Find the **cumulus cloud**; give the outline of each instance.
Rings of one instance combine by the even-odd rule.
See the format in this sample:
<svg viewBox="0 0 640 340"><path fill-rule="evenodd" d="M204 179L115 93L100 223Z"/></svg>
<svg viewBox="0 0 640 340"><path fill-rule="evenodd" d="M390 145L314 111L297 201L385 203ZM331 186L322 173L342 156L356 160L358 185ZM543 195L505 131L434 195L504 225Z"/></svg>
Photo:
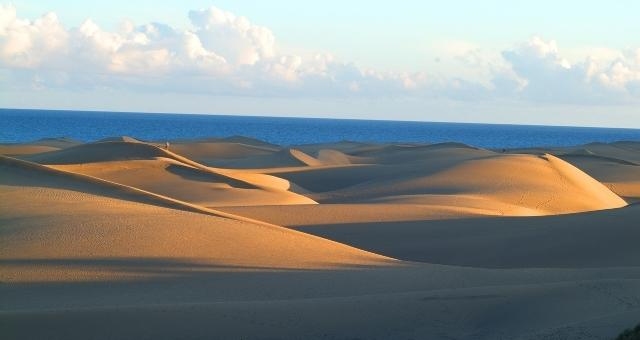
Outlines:
<svg viewBox="0 0 640 340"><path fill-rule="evenodd" d="M0 7L0 57L3 63L11 67L28 68L32 68L40 65L48 59L64 52L68 39L68 33L62 26L57 17L54 13L49 13L36 20L31 22L17 18L15 7L5 5Z"/></svg>
<svg viewBox="0 0 640 340"><path fill-rule="evenodd" d="M20 19L13 5L0 6L0 70L6 76L3 85L15 88L89 88L131 88L142 91L157 92L161 91L229 95L287 97L378 97L393 96L432 98L446 98L463 101L503 98L537 102L564 103L601 103L637 101L640 90L640 49L621 51L607 50L599 56L585 57L583 61L573 63L562 56L561 50L555 41L536 37L505 51L487 51L469 42L455 41L440 46L443 57L462 67L463 72L440 75L424 72L383 72L364 68L326 53L310 53L305 56L281 53L272 31L245 18L215 7L189 12L190 28L177 28L161 23L136 24L125 20L115 32L107 31L89 19L76 28L66 28L54 13L48 13L35 20Z"/></svg>
<svg viewBox="0 0 640 340"><path fill-rule="evenodd" d="M351 63L339 61L329 54L317 54L309 58L279 53L274 35L268 28L251 23L247 18L214 7L188 12L192 27L188 29L179 29L160 23L151 23L137 26L131 22L124 22L117 32L107 32L90 20L86 20L78 28L65 29L53 12L32 21L17 18L15 6L0 6L0 65L11 70L18 79L32 84L36 78L38 87L55 86L85 87L96 86L123 86L134 85L156 90L202 92L217 94L264 95L364 95L379 94L390 95L417 87L423 77L406 74L387 74L360 68Z"/></svg>
<svg viewBox="0 0 640 340"><path fill-rule="evenodd" d="M272 32L267 28L252 24L247 18L241 16L237 16L232 13L213 7L207 9L194 11L189 11L189 17L193 25L197 29L194 32L202 43L203 47L209 50L214 50L221 55L229 62L233 64L254 64L260 60L273 57L275 54L275 38Z"/></svg>
<svg viewBox="0 0 640 340"><path fill-rule="evenodd" d="M556 42L552 40L547 41L539 37L533 37L527 42L511 50L505 51L501 54L511 68L495 73L495 84L497 88L509 90L513 90L516 83L518 87L516 93L526 99L534 101L560 103L617 103L637 100L633 95L633 87L640 79L640 50L630 51L621 55L613 60L603 60L596 57L587 57L584 61L572 63L562 57Z"/></svg>

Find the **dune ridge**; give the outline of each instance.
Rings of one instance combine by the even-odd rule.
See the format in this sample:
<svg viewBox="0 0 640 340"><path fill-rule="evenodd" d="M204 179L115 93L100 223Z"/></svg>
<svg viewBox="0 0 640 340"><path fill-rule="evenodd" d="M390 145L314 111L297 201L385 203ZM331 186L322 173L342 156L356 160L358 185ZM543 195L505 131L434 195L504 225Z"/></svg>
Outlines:
<svg viewBox="0 0 640 340"><path fill-rule="evenodd" d="M375 265L387 265L393 263L392 259L363 251L315 236L253 219L207 208L86 175L71 173L20 160L2 157L0 163L2 174L2 219L7 221L35 215L37 218L12 223L10 233L3 233L1 259L11 262L17 257L24 260L24 265L2 266L0 274L4 282L24 282L32 280L86 280L97 274L102 280L114 273L89 266L68 271L62 266L43 271L29 265L31 259L36 265L39 259L55 258L66 259L140 259L180 259L194 263L194 268L203 263L213 268L233 265L242 268L264 268L299 269L368 264ZM32 202L29 206L10 207L10 202L28 199Z"/></svg>
<svg viewBox="0 0 640 340"><path fill-rule="evenodd" d="M27 161L0 155L0 164L8 167L12 170L28 169L34 171L41 172L58 177L80 181L84 183L112 190L116 198L133 199L138 199L143 203L150 203L169 208L177 208L183 210L202 213L261 225L271 227L280 227L269 223L237 215L178 200L174 198L143 190L135 187L122 184L80 173L67 171L60 169L50 167Z"/></svg>
<svg viewBox="0 0 640 340"><path fill-rule="evenodd" d="M143 142L107 141L76 146L62 150L23 157L27 160L38 162L52 167L95 176L110 180L119 180L128 186L139 186L143 189L161 194L174 194L185 200L195 196L194 202L212 206L232 205L236 202L262 204L315 204L313 200L289 191L290 184L287 180L263 174L236 172L226 169L208 167L168 150ZM208 181L214 180L227 186L212 186L204 187L203 181L190 181L182 176L167 172L169 168L176 172L190 171L192 175L209 175ZM150 183L144 184L144 179L149 179ZM133 169L138 169L136 174Z"/></svg>
<svg viewBox="0 0 640 340"><path fill-rule="evenodd" d="M132 137L117 137L91 143L56 140L0 147L0 296L0 330L7 339L271 338L298 339L356 338L505 339L609 339L634 321L640 311L640 252L637 247L640 191L640 143L626 142L570 147L493 151L457 143L432 144L339 142L310 145L279 146L247 137L169 141L168 151L162 142L145 142Z"/></svg>

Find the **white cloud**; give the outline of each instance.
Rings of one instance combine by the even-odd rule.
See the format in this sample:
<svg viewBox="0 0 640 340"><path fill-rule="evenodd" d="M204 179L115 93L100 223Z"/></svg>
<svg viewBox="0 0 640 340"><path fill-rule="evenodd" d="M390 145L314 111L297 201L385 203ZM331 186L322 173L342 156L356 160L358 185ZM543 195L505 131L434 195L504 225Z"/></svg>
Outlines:
<svg viewBox="0 0 640 340"><path fill-rule="evenodd" d="M637 102L640 91L640 49L621 51L602 48L590 48L594 55L566 58L556 42L537 37L506 51L488 50L466 41L452 41L436 45L447 72L384 72L363 68L325 53L284 54L279 51L273 31L253 23L249 19L214 7L188 12L192 27L182 30L159 22L137 25L127 20L114 32L106 31L89 19L76 28L66 29L53 12L32 21L18 18L15 6L0 6L0 69L6 77L1 85L16 88L44 89L132 88L138 91L195 93L226 95L286 97L348 97L371 98L391 97L414 98L447 98L458 101L474 101L505 100L573 104Z"/></svg>
<svg viewBox="0 0 640 340"><path fill-rule="evenodd" d="M254 64L258 61L267 58L272 58L275 54L275 39L273 33L267 28L253 24L245 17L237 16L232 13L213 7L207 9L194 11L189 11L189 18L196 29L194 32L200 39L204 47L210 50L214 50L225 58L229 62L236 65L249 64Z"/></svg>
<svg viewBox="0 0 640 340"><path fill-rule="evenodd" d="M510 79L521 86L516 92L525 99L534 101L560 103L596 103L600 104L613 103L620 103L639 100L632 96L631 88L640 80L640 65L638 61L640 54L638 50L620 54L618 58L611 60L600 56L588 57L583 61L571 63L567 59L563 58L555 41L546 41L539 37L533 37L526 43L512 50L505 51L501 54L510 66L510 74L502 73L496 73L496 82L504 83ZM609 51L607 55L614 55Z"/></svg>
<svg viewBox="0 0 640 340"><path fill-rule="evenodd" d="M608 87L622 91L629 91L631 87L636 87L640 81L640 48L627 51L609 63L602 66L593 61L588 64L590 80L593 79Z"/></svg>
<svg viewBox="0 0 640 340"><path fill-rule="evenodd" d="M161 23L153 23L137 26L129 21L124 21L117 32L107 32L89 19L76 28L65 29L52 12L34 21L17 19L15 7L3 5L0 9L0 65L10 69L21 83L37 84L37 88L52 86L85 87L134 86L155 90L208 92L213 94L268 95L284 96L293 95L323 96L328 95L368 95L375 94L390 95L418 87L424 76L415 77L407 74L385 74L370 70L364 70L351 63L341 62L326 54L317 54L306 58L296 55L283 55L277 51L274 34L267 28L253 24L248 19L214 7L189 12L192 29L180 30Z"/></svg>
<svg viewBox="0 0 640 340"><path fill-rule="evenodd" d="M62 26L54 13L49 13L36 20L31 22L17 18L15 7L4 5L0 7L0 58L4 64L13 67L29 68L38 66L50 58L55 56L60 53L64 53L68 39L68 33Z"/></svg>

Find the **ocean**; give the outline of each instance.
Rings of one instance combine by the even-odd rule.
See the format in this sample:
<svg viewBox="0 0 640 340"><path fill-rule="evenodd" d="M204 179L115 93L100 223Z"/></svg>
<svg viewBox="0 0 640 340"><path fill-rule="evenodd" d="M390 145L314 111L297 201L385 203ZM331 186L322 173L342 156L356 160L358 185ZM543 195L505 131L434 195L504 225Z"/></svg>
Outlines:
<svg viewBox="0 0 640 340"><path fill-rule="evenodd" d="M27 142L50 137L67 137L86 142L117 136L131 136L142 140L157 141L241 135L255 138L275 144L286 146L301 144L332 142L338 141L431 143L448 142L459 142L482 148L516 148L540 146L570 146L595 142L640 141L640 129L600 128L485 124L393 121L338 119L266 117L186 114L129 113L113 112L0 109L0 143L10 143Z"/></svg>

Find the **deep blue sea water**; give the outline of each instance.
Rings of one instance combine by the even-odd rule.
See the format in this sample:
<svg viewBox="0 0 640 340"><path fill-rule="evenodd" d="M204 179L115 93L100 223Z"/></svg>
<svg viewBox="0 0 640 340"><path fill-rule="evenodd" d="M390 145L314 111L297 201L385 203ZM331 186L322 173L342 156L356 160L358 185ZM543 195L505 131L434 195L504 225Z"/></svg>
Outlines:
<svg viewBox="0 0 640 340"><path fill-rule="evenodd" d="M432 143L454 141L485 148L511 148L541 146L567 146L598 142L609 142L625 140L640 141L640 129L626 129L480 124L358 120L237 116L179 114L129 113L68 111L0 109L0 143L25 142L51 137L68 137L86 142L117 136L129 136L144 140L155 140L190 139L208 137L224 137L236 135L248 136L281 145L290 145L329 142L344 140L368 142L409 142Z"/></svg>

